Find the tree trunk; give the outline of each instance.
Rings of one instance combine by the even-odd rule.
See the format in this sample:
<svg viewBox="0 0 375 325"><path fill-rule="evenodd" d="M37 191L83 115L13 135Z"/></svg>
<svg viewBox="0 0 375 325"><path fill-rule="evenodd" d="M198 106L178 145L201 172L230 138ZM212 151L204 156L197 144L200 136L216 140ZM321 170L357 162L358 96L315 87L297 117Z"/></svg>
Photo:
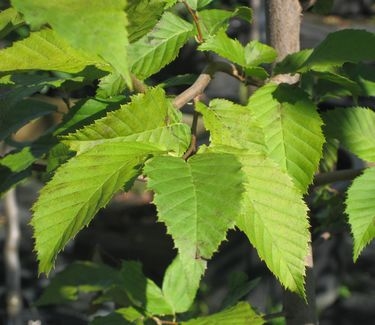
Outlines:
<svg viewBox="0 0 375 325"><path fill-rule="evenodd" d="M300 28L302 13L302 8L298 0L267 0L266 5L267 35L268 43L277 50L278 54L277 61L280 61L289 54L300 50ZM315 291L315 286L313 272L313 260L312 251L310 245L310 252L306 259L306 271L305 284L307 300L307 304L303 299L296 294L288 291L284 293L283 302L286 320L286 325L314 325L318 324L316 312ZM298 81L298 76L285 75L280 78L279 76L272 81L281 82L294 83Z"/></svg>

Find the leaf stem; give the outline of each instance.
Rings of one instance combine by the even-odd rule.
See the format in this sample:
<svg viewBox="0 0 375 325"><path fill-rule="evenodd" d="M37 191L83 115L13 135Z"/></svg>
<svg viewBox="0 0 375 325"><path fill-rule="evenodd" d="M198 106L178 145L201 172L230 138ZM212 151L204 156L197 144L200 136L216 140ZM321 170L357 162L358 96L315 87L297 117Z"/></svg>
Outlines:
<svg viewBox="0 0 375 325"><path fill-rule="evenodd" d="M198 35L197 36L197 41L200 45L201 42L202 44L204 40L203 37L202 30L201 30L199 18L195 10L192 9L185 0L182 1L182 2L185 6L189 12L193 19L195 26L196 26Z"/></svg>
<svg viewBox="0 0 375 325"><path fill-rule="evenodd" d="M263 316L263 319L267 321L270 320L277 318L284 317L286 316L284 311L279 311L281 312L277 312L269 314Z"/></svg>

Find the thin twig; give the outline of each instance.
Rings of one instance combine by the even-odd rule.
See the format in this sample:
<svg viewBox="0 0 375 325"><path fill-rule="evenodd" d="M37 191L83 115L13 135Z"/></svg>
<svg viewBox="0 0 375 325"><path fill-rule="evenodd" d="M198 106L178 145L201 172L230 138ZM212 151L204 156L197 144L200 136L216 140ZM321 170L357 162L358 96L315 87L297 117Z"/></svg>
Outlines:
<svg viewBox="0 0 375 325"><path fill-rule="evenodd" d="M204 41L203 36L203 34L200 25L199 19L197 14L196 11L191 8L185 0L182 1L182 2L185 6L189 12L193 19L195 26L196 26L198 35L197 36L197 41L198 43L202 43Z"/></svg>
<svg viewBox="0 0 375 325"><path fill-rule="evenodd" d="M352 180L361 174L364 170L364 168L360 169L351 169L334 171L320 174L317 174L314 179L313 186L321 186L340 181L348 181Z"/></svg>
<svg viewBox="0 0 375 325"><path fill-rule="evenodd" d="M183 159L186 160L191 156L197 151L197 130L198 116L198 112L196 111L194 111L193 119L191 129L191 141L190 145L188 149L183 156ZM195 102L199 101L198 100L196 97Z"/></svg>
<svg viewBox="0 0 375 325"><path fill-rule="evenodd" d="M180 109L186 104L192 100L197 96L202 94L212 79L216 72L224 72L241 81L246 81L235 65L227 62L221 61L216 61L209 63L193 84L179 95L175 97L173 103L176 108Z"/></svg>

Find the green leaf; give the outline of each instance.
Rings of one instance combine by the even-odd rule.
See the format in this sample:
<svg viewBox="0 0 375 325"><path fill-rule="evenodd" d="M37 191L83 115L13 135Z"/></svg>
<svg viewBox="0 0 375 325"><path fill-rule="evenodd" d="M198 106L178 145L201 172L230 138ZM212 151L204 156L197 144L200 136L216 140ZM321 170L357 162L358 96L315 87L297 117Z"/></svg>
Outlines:
<svg viewBox="0 0 375 325"><path fill-rule="evenodd" d="M298 52L287 55L283 60L277 63L275 67L274 72L275 75L279 74L290 73L295 73L300 70L299 69L307 60L310 56L313 51L313 49L305 49Z"/></svg>
<svg viewBox="0 0 375 325"><path fill-rule="evenodd" d="M353 260L356 261L364 248L368 244L375 238L375 168L367 168L363 174L355 179L348 190L346 202L346 212L349 217L348 221L351 227L354 240Z"/></svg>
<svg viewBox="0 0 375 325"><path fill-rule="evenodd" d="M205 39L216 34L218 30L222 28L226 30L229 24L229 20L234 17L241 18L251 23L252 17L252 10L248 7L237 7L233 12L225 10L217 9L210 9L199 11L198 15L204 40Z"/></svg>
<svg viewBox="0 0 375 325"><path fill-rule="evenodd" d="M374 127L375 119L375 113L369 109L358 107L351 107L349 108L339 108L323 113L323 118L326 126L325 131L327 137L333 138L339 140L340 144L348 150L352 152L360 158L371 162L375 162L375 131Z"/></svg>
<svg viewBox="0 0 375 325"><path fill-rule="evenodd" d="M228 28L229 20L232 16L234 14L230 11L218 9L209 9L203 10L198 12L200 24L204 39L205 39L216 34L217 31L222 28L225 30Z"/></svg>
<svg viewBox="0 0 375 325"><path fill-rule="evenodd" d="M94 0L83 0L79 1L71 0L51 0L47 2L37 2L33 1L13 0L12 2L15 8L23 13L27 21L33 25L49 24L57 33L65 38L74 47L82 50L88 53L93 53L101 57L107 62L111 64L124 78L130 86L129 68L127 60L127 48L128 42L126 26L127 24L127 18L125 12L126 0L108 1Z"/></svg>
<svg viewBox="0 0 375 325"><path fill-rule="evenodd" d="M179 313L187 311L191 306L195 298L200 282L200 280L206 268L206 261L199 259L193 260L191 263L185 264L178 254L166 271L163 282L162 290L166 299L173 308L174 313Z"/></svg>
<svg viewBox="0 0 375 325"><path fill-rule="evenodd" d="M80 155L71 159L59 168L53 178L43 189L38 200L33 207L34 214L31 223L34 229L35 247L39 263L39 272L49 272L58 253L83 227L87 225L98 211L107 204L115 192L121 189L125 183L130 182L140 173L140 168L149 155L160 152L155 146L138 143L118 142L109 144L100 144ZM86 186L82 187L83 181Z"/></svg>
<svg viewBox="0 0 375 325"><path fill-rule="evenodd" d="M203 115L204 123L207 129L210 130L210 138L212 146L219 145L224 145L239 148L245 148L254 150L256 152L265 152L266 150L263 131L248 108L231 102L226 100L219 99L215 99L210 102L209 107L200 102L197 103L196 110Z"/></svg>
<svg viewBox="0 0 375 325"><path fill-rule="evenodd" d="M214 0L186 0L186 3L194 10L196 10L208 5L208 4L212 2Z"/></svg>
<svg viewBox="0 0 375 325"><path fill-rule="evenodd" d="M0 195L18 183L31 175L32 171L32 164L35 162L50 150L50 149L56 142L55 138L49 141L50 142L45 143L43 136L35 142L30 146L25 147L19 150L12 151L0 159Z"/></svg>
<svg viewBox="0 0 375 325"><path fill-rule="evenodd" d="M271 47L256 40L254 40L250 42L245 46L245 54L246 66L257 66L264 63L271 63L276 59L277 55L277 54L276 50Z"/></svg>
<svg viewBox="0 0 375 325"><path fill-rule="evenodd" d="M114 72L107 75L103 77L99 80L98 88L96 92L96 96L100 98L109 98L113 96L116 96L123 93L127 87L126 81L118 72Z"/></svg>
<svg viewBox="0 0 375 325"><path fill-rule="evenodd" d="M1 107L0 114L0 140L2 140L32 120L52 113L56 111L57 107L46 102L33 99L26 99L17 103L13 106L7 106L4 111L0 102Z"/></svg>
<svg viewBox="0 0 375 325"><path fill-rule="evenodd" d="M78 300L79 296L79 293L101 292L115 285L120 285L121 279L119 272L107 266L93 263L91 262L75 262L70 264L61 272L60 272L52 278L50 283L36 303L39 306L43 305L60 304Z"/></svg>
<svg viewBox="0 0 375 325"><path fill-rule="evenodd" d="M132 43L136 41L142 37L150 31L156 24L162 15L165 4L165 1L159 0L127 0L127 6L126 11L129 22L127 27L129 35L129 42Z"/></svg>
<svg viewBox="0 0 375 325"><path fill-rule="evenodd" d="M310 239L309 226L307 216L307 208L303 200L302 195L287 175L281 171L277 165L272 161L261 156L247 152L237 155L243 165L242 169L246 176L244 199L242 205L242 212L238 218L237 225L247 236L256 249L261 259L265 261L268 267L286 288L305 298L304 286L305 260L308 253L308 243Z"/></svg>
<svg viewBox="0 0 375 325"><path fill-rule="evenodd" d="M41 30L43 31L31 33L28 38L16 42L10 47L0 50L0 70L3 72L25 70L54 70L72 73L81 72L86 66L98 64L99 68L106 68L104 63L98 58L87 55L74 49L63 39L50 29Z"/></svg>
<svg viewBox="0 0 375 325"><path fill-rule="evenodd" d="M209 259L216 250L218 246L225 238L227 230L234 226L234 218L239 211L242 191L242 174L240 170L240 165L233 155L217 153L205 153L195 155L186 162L181 159L173 157L156 157L147 163L144 170L149 178L148 187L155 191L154 201L158 210L158 218L166 224L169 233L173 237L175 245L179 252L182 262L187 265L195 263L195 259Z"/></svg>
<svg viewBox="0 0 375 325"><path fill-rule="evenodd" d="M347 62L358 63L362 61L372 61L375 56L375 34L364 30L346 29L329 34L315 49L299 70L304 71L311 69L317 71L326 71L329 67L340 66ZM355 45L349 41L347 40L355 40Z"/></svg>
<svg viewBox="0 0 375 325"><path fill-rule="evenodd" d="M124 287L130 299L134 305L145 310L147 312L154 315L174 314L173 310L171 306L164 296L160 288L151 280L145 277L142 271L141 264L137 262L123 262L121 273L124 283Z"/></svg>
<svg viewBox="0 0 375 325"><path fill-rule="evenodd" d="M121 308L116 310L108 315L95 317L93 321L90 322L90 325L127 325L144 324L142 320L146 317L136 309L132 307L125 308Z"/></svg>
<svg viewBox="0 0 375 325"><path fill-rule="evenodd" d="M322 155L322 147L324 142L324 138L321 128L323 124L314 104L303 91L288 85L281 85L269 84L257 90L250 99L248 106L263 129L265 136L265 140L269 156L281 166L282 170L286 171L292 178L302 193L306 192L308 186L311 182L314 174L318 168L319 161Z"/></svg>
<svg viewBox="0 0 375 325"><path fill-rule="evenodd" d="M361 95L369 97L370 96L375 96L375 68L370 64L356 64L346 63L343 68L346 73L351 80L361 87Z"/></svg>
<svg viewBox="0 0 375 325"><path fill-rule="evenodd" d="M12 31L23 24L25 22L24 21L21 15L13 8L8 8L0 12L0 38L3 38L7 35Z"/></svg>
<svg viewBox="0 0 375 325"><path fill-rule="evenodd" d="M182 322L181 325L213 325L217 324L224 325L234 325L232 324L241 325L261 325L265 323L262 317L255 312L247 302L241 302L236 305L232 307L215 314L207 316L194 319L186 322Z"/></svg>
<svg viewBox="0 0 375 325"><path fill-rule="evenodd" d="M159 88L152 88L147 93L137 95L132 97L132 102L113 112L111 112L105 117L96 121L92 124L68 136L64 137L66 143L72 150L80 152L87 150L100 143L132 141L145 142L155 144L178 155L182 155L186 150L190 142L190 130L188 126L181 122L182 116L173 106L170 100L166 98L163 90Z"/></svg>
<svg viewBox="0 0 375 325"><path fill-rule="evenodd" d="M257 278L253 280L249 281L247 275L242 272L234 272L229 275L229 285L228 283L229 290L225 298L222 303L222 309L235 305L240 299L244 297L259 284L261 278Z"/></svg>
<svg viewBox="0 0 375 325"><path fill-rule="evenodd" d="M125 102L125 97L120 96L116 97L103 99L99 98L91 98L79 100L74 106L70 108L68 112L64 117L62 122L54 132L55 135L60 135L75 131L80 128L95 121L96 120L105 116L106 113L115 109L118 109L119 106Z"/></svg>
<svg viewBox="0 0 375 325"><path fill-rule="evenodd" d="M331 12L333 4L334 4L334 0L317 0L314 4L313 9L312 7L312 12L320 14L328 14Z"/></svg>
<svg viewBox="0 0 375 325"><path fill-rule="evenodd" d="M166 65L174 60L177 56L180 49L192 35L193 25L173 14L169 12L165 12L160 20L154 28L154 29L137 41L131 44L128 49L129 60L132 72L140 79L143 80L157 72Z"/></svg>
<svg viewBox="0 0 375 325"><path fill-rule="evenodd" d="M229 60L242 66L246 66L245 52L244 48L241 43L237 40L229 38L226 33L222 27L215 36L209 38L197 48L202 51L212 51L221 56Z"/></svg>

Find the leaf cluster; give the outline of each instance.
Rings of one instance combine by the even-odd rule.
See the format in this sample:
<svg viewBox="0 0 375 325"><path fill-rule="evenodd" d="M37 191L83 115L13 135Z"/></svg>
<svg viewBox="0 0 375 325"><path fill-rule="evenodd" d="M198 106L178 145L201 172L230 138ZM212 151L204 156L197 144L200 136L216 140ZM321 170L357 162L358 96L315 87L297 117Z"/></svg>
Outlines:
<svg viewBox="0 0 375 325"><path fill-rule="evenodd" d="M16 148L0 159L1 193L29 176L42 158L45 162L48 180L33 208L32 224L40 272L49 273L58 254L118 191L128 191L139 177L146 178L148 189L153 191L159 220L165 224L179 254L167 269L161 288L143 275L139 264L125 261L120 271L93 264L75 264L54 279L49 289L40 300L41 304L76 299L77 291L102 292L102 298L117 302L121 307L106 317L94 319L93 324L116 323L143 324L147 319L161 322L160 316L174 319L192 305L207 263L225 238L228 230L236 227L244 232L262 259L284 287L305 297L304 276L311 238L307 206L304 199L320 166L335 156L335 142L367 162L374 162L375 136L374 132L375 114L371 108L353 107L320 113L318 103L328 98L374 96L375 73L371 63L375 56L374 34L361 30L345 30L332 33L318 47L292 54L277 64L270 76L269 65L276 60L277 54L273 48L254 40L244 45L226 34L229 20L236 16L251 22L251 9L243 7L230 11L215 8L213 1L122 0L108 1L44 1L34 2L13 0L11 8L0 13L0 26L5 36L20 25L28 27L29 35L12 42L0 52L1 89L0 110L1 139ZM375 236L375 168L369 167L349 187L345 204L354 240L354 260ZM169 98L165 84L151 86L150 78L175 59L184 45L195 40L198 50L207 54L207 68L185 91L174 98ZM69 104L61 122L32 143L14 143L11 135L28 122L56 111L55 107L34 98L36 93L52 91L69 94L87 85L94 87L94 95ZM221 70L246 83L255 83L258 87L244 106L218 97L204 104L199 97L214 75ZM181 324L234 324L264 324L263 318L246 303L234 303L215 315L185 321ZM196 143L196 128L198 113L202 116L205 127L210 133L209 143L198 147ZM186 124L179 109L193 99L195 115L192 125ZM299 74L297 83L289 84L274 82L279 74ZM90 274L90 278L82 278L79 274ZM347 40L355 40L355 47Z"/></svg>

